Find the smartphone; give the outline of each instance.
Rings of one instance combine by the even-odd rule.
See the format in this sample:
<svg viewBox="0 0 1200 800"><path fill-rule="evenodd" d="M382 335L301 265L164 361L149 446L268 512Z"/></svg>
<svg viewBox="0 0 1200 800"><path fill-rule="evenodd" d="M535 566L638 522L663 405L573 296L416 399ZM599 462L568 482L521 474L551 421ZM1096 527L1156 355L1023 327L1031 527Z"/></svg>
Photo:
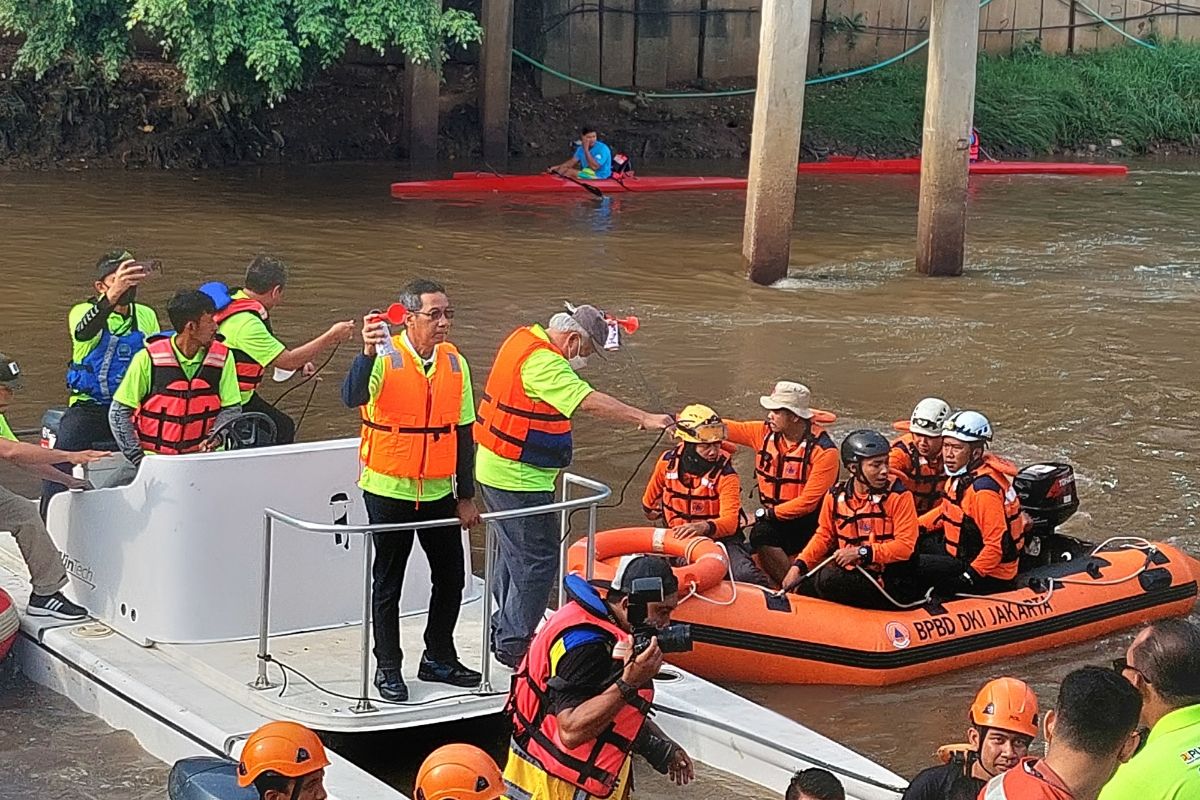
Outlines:
<svg viewBox="0 0 1200 800"><path fill-rule="evenodd" d="M140 260L132 262L132 265L140 267L149 275L163 275L163 262L158 259L150 259L148 260Z"/></svg>

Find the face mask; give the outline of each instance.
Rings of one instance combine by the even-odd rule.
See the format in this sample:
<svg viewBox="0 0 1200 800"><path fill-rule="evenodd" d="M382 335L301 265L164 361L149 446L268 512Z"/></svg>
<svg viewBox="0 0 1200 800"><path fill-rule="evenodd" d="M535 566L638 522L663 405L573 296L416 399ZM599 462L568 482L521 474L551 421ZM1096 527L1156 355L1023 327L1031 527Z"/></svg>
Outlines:
<svg viewBox="0 0 1200 800"><path fill-rule="evenodd" d="M568 362L573 371L578 371L584 369L588 365L589 357L581 355L577 353L577 355L568 358ZM580 351L582 348L580 344Z"/></svg>
<svg viewBox="0 0 1200 800"><path fill-rule="evenodd" d="M119 306L124 306L132 303L136 300L137 287L131 287L119 297L114 305Z"/></svg>
<svg viewBox="0 0 1200 800"><path fill-rule="evenodd" d="M713 462L707 460L700 456L694 444L692 443L686 443L682 453L680 465L683 472L693 475L703 475L713 468Z"/></svg>
<svg viewBox="0 0 1200 800"><path fill-rule="evenodd" d="M961 476L967 473L968 469L966 465L956 470L951 470L948 465L943 467L943 470L946 476L953 477Z"/></svg>

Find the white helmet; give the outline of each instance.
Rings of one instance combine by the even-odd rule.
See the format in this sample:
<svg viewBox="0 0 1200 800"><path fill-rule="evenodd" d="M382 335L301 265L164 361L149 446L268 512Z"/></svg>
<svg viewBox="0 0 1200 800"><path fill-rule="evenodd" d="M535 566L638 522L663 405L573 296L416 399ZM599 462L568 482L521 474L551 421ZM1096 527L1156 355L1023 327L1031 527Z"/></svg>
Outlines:
<svg viewBox="0 0 1200 800"><path fill-rule="evenodd" d="M910 418L909 430L913 433L933 437L942 436L942 426L951 413L951 408L945 401L935 397L929 397L922 400L915 406Z"/></svg>
<svg viewBox="0 0 1200 800"><path fill-rule="evenodd" d="M990 442L993 436L990 422L986 417L977 411L969 410L957 411L946 419L942 427L942 435L962 442Z"/></svg>

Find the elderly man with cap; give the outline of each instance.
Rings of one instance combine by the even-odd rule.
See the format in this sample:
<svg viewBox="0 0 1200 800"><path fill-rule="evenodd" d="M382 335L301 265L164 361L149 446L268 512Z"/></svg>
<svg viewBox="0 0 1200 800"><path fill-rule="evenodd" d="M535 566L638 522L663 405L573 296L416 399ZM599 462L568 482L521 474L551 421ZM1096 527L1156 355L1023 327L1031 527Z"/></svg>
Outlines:
<svg viewBox="0 0 1200 800"><path fill-rule="evenodd" d="M578 376L591 355L602 353L610 339L610 324L604 312L588 304L553 316L546 327L536 324L516 329L501 345L486 384L475 427L475 440L479 446L475 473L487 509L494 512L552 504L557 474L572 461L572 417L579 411L618 423L632 424L644 429L664 429L673 424L672 416L644 411L596 390ZM501 662L514 668L524 655L544 613L557 570L560 541L554 513L489 522L499 543L494 590L497 611L494 615L492 650Z"/></svg>
<svg viewBox="0 0 1200 800"><path fill-rule="evenodd" d="M93 296L71 308L67 318L73 349L65 380L71 392L68 409L59 422L56 443L58 450L73 451L101 447L117 448L107 420L112 399L135 354L144 348L145 339L160 332L160 325L153 308L135 301L138 287L148 274L143 263L136 261L131 253L124 249L105 253L97 262ZM64 488L60 481L44 481L40 511L44 519L49 500Z"/></svg>
<svg viewBox="0 0 1200 800"><path fill-rule="evenodd" d="M766 421L727 421L728 441L753 449L756 453L755 466L761 508L756 513L756 521L750 533L750 544L764 570L776 585L782 584L795 556L800 553L816 531L822 500L837 480L840 467L837 445L821 425L836 421L835 414L810 407L810 390L799 382L779 381L770 395L760 397L760 404L768 411Z"/></svg>
<svg viewBox="0 0 1200 800"><path fill-rule="evenodd" d="M32 616L43 616L72 621L87 617L86 609L63 596L61 590L68 581L61 554L55 546L33 503L0 486L0 530L11 531L31 575L32 591L26 612ZM18 442L5 417L15 391L21 387L20 366L13 360L0 353L0 459L20 467L32 474L72 488L85 488L87 483L53 468L56 463L84 464L93 462L109 454L101 451L89 450L69 453Z"/></svg>

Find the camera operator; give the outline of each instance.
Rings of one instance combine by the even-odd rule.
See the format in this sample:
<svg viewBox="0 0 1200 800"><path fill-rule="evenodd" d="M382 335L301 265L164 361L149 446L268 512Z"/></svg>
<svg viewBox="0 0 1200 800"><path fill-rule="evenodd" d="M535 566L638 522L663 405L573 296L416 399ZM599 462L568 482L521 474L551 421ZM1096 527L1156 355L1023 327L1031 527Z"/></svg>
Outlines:
<svg viewBox="0 0 1200 800"><path fill-rule="evenodd" d="M630 791L631 753L642 755L655 769L682 786L694 779L694 767L687 753L648 719L654 694L653 681L662 664L664 652L691 650L690 629L685 625L669 625L671 613L678 604L678 582L665 559L647 556L623 558L605 598L578 574L564 578L569 601L556 611L536 634L514 678L508 709L515 727L504 777L512 795L539 800L577 800L584 797L623 799Z"/></svg>

